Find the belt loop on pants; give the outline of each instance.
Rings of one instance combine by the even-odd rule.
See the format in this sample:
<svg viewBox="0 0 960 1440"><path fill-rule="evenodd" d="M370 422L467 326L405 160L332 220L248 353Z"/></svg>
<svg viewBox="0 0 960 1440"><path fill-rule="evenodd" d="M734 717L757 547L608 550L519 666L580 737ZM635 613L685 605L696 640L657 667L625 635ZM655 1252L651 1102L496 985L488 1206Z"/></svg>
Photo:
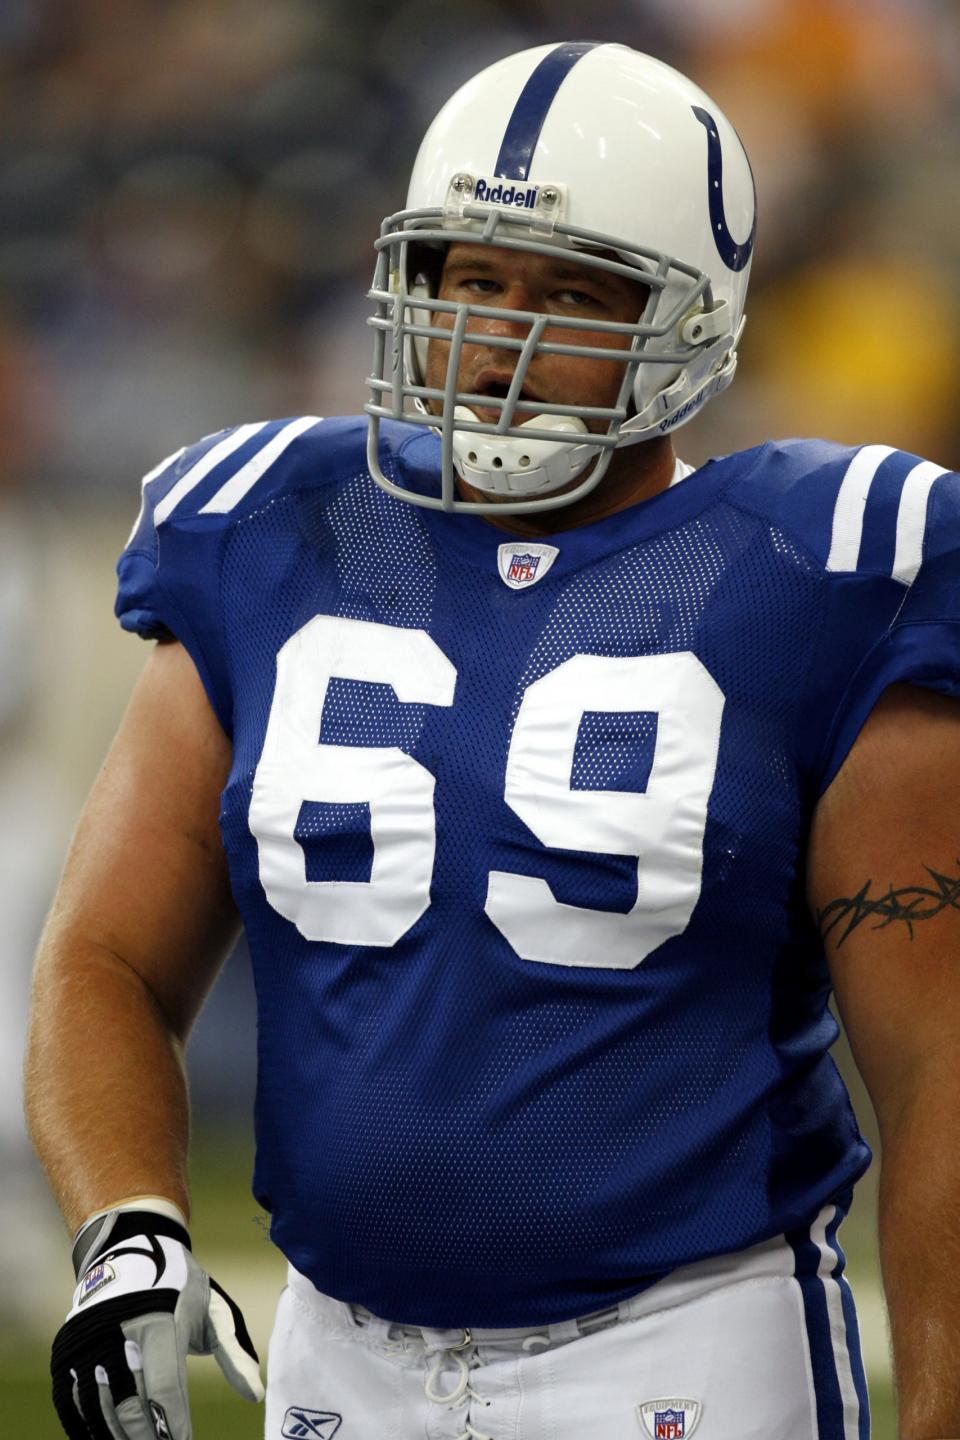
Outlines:
<svg viewBox="0 0 960 1440"><path fill-rule="evenodd" d="M578 1332L582 1336L608 1328L618 1323L621 1318L621 1308L619 1304L602 1311L578 1318L575 1322Z"/></svg>

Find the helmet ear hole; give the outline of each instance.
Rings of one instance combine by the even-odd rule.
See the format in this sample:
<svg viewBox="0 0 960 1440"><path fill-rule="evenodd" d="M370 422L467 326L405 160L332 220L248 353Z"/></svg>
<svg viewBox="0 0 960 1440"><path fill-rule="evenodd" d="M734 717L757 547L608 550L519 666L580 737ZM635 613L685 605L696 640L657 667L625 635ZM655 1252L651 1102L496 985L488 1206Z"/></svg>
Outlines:
<svg viewBox="0 0 960 1440"><path fill-rule="evenodd" d="M413 242L408 245L407 266L408 275L415 277L412 284L409 288L418 294L434 297L438 294L447 249L447 245L430 245Z"/></svg>
<svg viewBox="0 0 960 1440"><path fill-rule="evenodd" d="M438 293L447 250L447 244L429 244L415 241L407 242L405 261L406 272L401 277L401 283L412 300L434 298ZM424 384L427 364L428 341L421 337L408 337L405 346L405 367L416 384ZM430 312L413 310L414 323L426 325L431 323Z"/></svg>

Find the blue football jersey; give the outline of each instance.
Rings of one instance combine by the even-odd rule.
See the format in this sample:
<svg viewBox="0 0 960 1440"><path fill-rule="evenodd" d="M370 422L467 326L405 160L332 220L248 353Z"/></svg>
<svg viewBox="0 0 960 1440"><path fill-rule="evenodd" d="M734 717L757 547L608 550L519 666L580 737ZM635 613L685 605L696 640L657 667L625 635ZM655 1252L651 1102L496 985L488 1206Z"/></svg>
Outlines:
<svg viewBox="0 0 960 1440"><path fill-rule="evenodd" d="M378 489L365 466L365 421L304 417L225 430L171 457L145 479L141 514L118 566L120 623L146 637L174 634L189 650L234 751L220 826L254 967L259 1013L256 1190L279 1248L320 1290L392 1319L435 1326L540 1324L606 1307L680 1266L809 1224L823 1204L844 1199L871 1159L828 1051L837 1034L823 949L804 899L804 848L813 810L885 686L905 680L960 695L960 477L900 451L794 440L715 460L652 499L593 523L530 542L477 517L417 508ZM392 423L382 433L383 468L398 484L422 490L438 484L438 441L422 428Z"/></svg>

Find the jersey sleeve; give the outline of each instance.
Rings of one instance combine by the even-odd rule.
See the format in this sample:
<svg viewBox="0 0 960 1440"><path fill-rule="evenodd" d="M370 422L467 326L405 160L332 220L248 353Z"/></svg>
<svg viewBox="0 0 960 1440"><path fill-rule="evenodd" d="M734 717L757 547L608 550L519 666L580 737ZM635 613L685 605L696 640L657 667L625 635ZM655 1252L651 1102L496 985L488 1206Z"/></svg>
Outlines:
<svg viewBox="0 0 960 1440"><path fill-rule="evenodd" d="M118 587L114 611L122 627L147 639L176 638L191 655L213 709L226 733L232 734L232 701L217 585L219 551L225 529L223 513L204 513L201 499L206 498L211 480L234 468L260 426L244 426L214 434L167 457L143 478L140 511L117 565Z"/></svg>
<svg viewBox="0 0 960 1440"><path fill-rule="evenodd" d="M825 638L830 644L832 627L851 635L863 631L863 653L844 678L816 767L818 793L823 793L836 775L870 713L884 691L894 683L910 683L960 699L960 476L916 457L903 457L905 474L894 506L888 507L889 548L884 560L884 574L866 553L866 528L859 542L859 570L838 576ZM873 542L879 550L880 523L875 517Z"/></svg>
<svg viewBox="0 0 960 1440"><path fill-rule="evenodd" d="M356 467L363 427L359 420L328 421L309 415L247 424L221 431L167 457L143 479L141 510L117 566L119 584L115 610L122 626L146 638L176 637L191 654L214 711L226 733L232 736L233 705L228 618L223 611L221 574L225 552L240 523L282 495Z"/></svg>

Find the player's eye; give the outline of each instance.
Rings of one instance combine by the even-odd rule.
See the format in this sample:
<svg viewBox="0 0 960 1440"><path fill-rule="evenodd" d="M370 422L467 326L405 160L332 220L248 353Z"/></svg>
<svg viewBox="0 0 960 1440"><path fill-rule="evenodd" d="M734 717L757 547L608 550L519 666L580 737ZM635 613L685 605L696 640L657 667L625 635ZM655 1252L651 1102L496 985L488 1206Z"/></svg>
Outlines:
<svg viewBox="0 0 960 1440"><path fill-rule="evenodd" d="M486 277L468 277L460 282L460 287L473 293L486 295L493 294L499 287L496 281Z"/></svg>
<svg viewBox="0 0 960 1440"><path fill-rule="evenodd" d="M573 288L566 288L555 293L556 299L563 305L575 308L584 308L588 307L603 308L603 302L594 294Z"/></svg>

